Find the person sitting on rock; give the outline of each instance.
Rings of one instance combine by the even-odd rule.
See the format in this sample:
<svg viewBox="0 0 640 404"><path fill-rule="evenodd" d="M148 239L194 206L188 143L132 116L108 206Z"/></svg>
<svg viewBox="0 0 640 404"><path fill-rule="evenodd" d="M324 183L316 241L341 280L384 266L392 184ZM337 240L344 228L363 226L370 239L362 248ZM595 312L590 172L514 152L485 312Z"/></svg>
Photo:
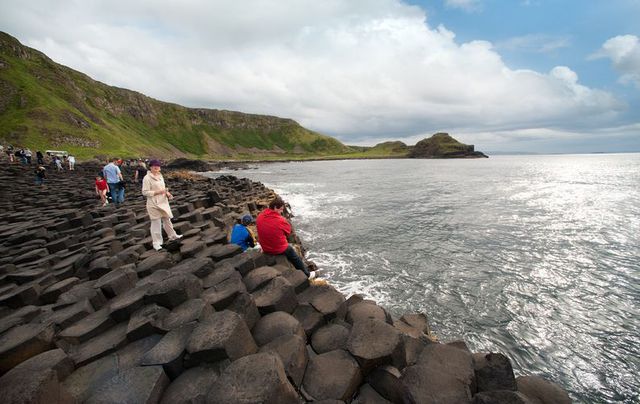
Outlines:
<svg viewBox="0 0 640 404"><path fill-rule="evenodd" d="M106 206L108 204L107 195L108 185L105 179L100 175L96 176L95 187L96 194L100 197L102 204L102 206Z"/></svg>
<svg viewBox="0 0 640 404"><path fill-rule="evenodd" d="M282 215L285 208L285 202L279 197L277 197L269 203L269 207L259 214L256 221L258 236L259 241L263 251L267 254L274 255L284 254L296 269L303 271L308 278L310 274L306 266L294 249L287 241L287 237L291 232L291 225Z"/></svg>
<svg viewBox="0 0 640 404"><path fill-rule="evenodd" d="M151 221L151 233L153 248L157 251L162 249L163 240L162 231L163 227L170 241L176 240L183 237L175 233L171 219L173 216L168 200L173 199L173 195L167 190L161 171L161 163L157 160L152 160L149 164L150 170L143 179L142 186L142 193L147 199L147 211Z"/></svg>
<svg viewBox="0 0 640 404"><path fill-rule="evenodd" d="M241 223L235 225L233 228L230 239L230 243L239 245L243 251L250 247L255 247L255 240L253 235L247 227L249 225L253 222L253 217L248 214L241 217Z"/></svg>

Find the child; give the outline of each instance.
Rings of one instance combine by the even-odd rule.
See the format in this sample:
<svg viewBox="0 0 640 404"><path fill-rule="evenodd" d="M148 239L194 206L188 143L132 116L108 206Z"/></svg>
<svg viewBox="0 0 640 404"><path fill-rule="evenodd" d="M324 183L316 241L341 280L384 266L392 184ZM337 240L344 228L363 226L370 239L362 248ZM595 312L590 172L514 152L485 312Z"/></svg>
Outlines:
<svg viewBox="0 0 640 404"><path fill-rule="evenodd" d="M255 240L253 235L251 231L247 228L253 221L253 217L248 214L242 217L240 224L237 224L233 227L230 239L230 243L239 245L244 252L247 248L255 246Z"/></svg>
<svg viewBox="0 0 640 404"><path fill-rule="evenodd" d="M38 166L35 171L35 184L38 185L44 185L45 180L46 176L45 169L43 166Z"/></svg>
<svg viewBox="0 0 640 404"><path fill-rule="evenodd" d="M95 187L96 194L100 197L102 204L102 206L106 206L108 204L107 195L108 186L107 183L101 175L96 176Z"/></svg>

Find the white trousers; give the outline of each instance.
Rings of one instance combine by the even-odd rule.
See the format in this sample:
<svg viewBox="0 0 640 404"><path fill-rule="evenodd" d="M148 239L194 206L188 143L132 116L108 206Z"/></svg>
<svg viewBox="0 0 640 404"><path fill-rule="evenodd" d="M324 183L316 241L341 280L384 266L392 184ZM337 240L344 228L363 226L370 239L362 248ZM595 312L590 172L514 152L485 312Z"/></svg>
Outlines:
<svg viewBox="0 0 640 404"><path fill-rule="evenodd" d="M160 247L163 243L162 227L164 229L169 239L177 238L177 236L170 218L166 217L162 217L164 218L154 219L151 220L151 226L150 230L154 249L155 248Z"/></svg>

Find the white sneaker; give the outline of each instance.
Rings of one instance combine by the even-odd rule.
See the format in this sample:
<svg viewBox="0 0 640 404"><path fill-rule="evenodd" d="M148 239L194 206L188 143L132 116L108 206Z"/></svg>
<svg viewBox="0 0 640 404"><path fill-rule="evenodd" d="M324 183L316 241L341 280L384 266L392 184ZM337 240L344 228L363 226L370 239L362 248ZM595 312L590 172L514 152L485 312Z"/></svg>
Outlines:
<svg viewBox="0 0 640 404"><path fill-rule="evenodd" d="M316 271L310 271L310 273L308 279L311 280L315 279L317 276Z"/></svg>
<svg viewBox="0 0 640 404"><path fill-rule="evenodd" d="M184 237L182 236L184 235L177 235L174 237L169 239L169 241L173 241L178 240Z"/></svg>
<svg viewBox="0 0 640 404"><path fill-rule="evenodd" d="M154 245L153 247L156 251L160 251L162 248L161 244L160 246L156 246Z"/></svg>

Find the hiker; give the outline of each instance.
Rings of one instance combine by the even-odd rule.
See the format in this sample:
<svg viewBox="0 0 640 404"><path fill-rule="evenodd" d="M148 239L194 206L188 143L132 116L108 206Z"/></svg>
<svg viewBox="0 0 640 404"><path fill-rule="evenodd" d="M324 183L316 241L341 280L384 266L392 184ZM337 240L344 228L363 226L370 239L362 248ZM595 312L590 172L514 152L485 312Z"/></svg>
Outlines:
<svg viewBox="0 0 640 404"><path fill-rule="evenodd" d="M142 193L147 199L146 205L148 214L151 221L151 233L153 248L157 251L162 249L163 242L162 229L163 227L170 241L174 241L183 237L175 233L171 219L173 216L168 200L173 199L173 195L169 192L165 185L163 177L161 173L161 163L157 160L152 160L149 164L150 170L143 179L142 186Z"/></svg>
<svg viewBox="0 0 640 404"><path fill-rule="evenodd" d="M70 171L74 170L75 162L75 157L71 155L68 158L68 163L69 169Z"/></svg>
<svg viewBox="0 0 640 404"><path fill-rule="evenodd" d="M45 168L40 165L36 168L35 173L35 184L40 186L44 185L46 174Z"/></svg>
<svg viewBox="0 0 640 404"><path fill-rule="evenodd" d="M256 221L258 236L259 241L263 251L267 254L274 255L284 254L296 269L303 271L308 278L311 275L303 261L291 245L287 242L287 237L291 232L291 225L282 215L285 208L285 202L279 197L277 197L269 203L269 207L259 214Z"/></svg>
<svg viewBox="0 0 640 404"><path fill-rule="evenodd" d="M41 151L39 149L36 153L37 163L39 165L44 165L44 157Z"/></svg>
<svg viewBox="0 0 640 404"><path fill-rule="evenodd" d="M148 171L144 162L144 161L140 160L138 164L138 166L135 171L134 178L134 182L138 184L141 184Z"/></svg>
<svg viewBox="0 0 640 404"><path fill-rule="evenodd" d="M23 152L26 154L24 154L26 161L27 164L30 165L31 165L32 155L32 151L28 148Z"/></svg>
<svg viewBox="0 0 640 404"><path fill-rule="evenodd" d="M114 157L110 163L106 165L103 169L103 175L108 185L114 205L117 207L119 204L124 202L124 188L123 184L124 182L122 174L119 168L116 163L119 159Z"/></svg>
<svg viewBox="0 0 640 404"><path fill-rule="evenodd" d="M239 245L242 249L244 252L247 248L255 246L255 240L253 235L247 227L249 225L253 222L253 218L250 214L245 214L241 219L241 223L235 224L235 226L233 227L230 239L230 243Z"/></svg>
<svg viewBox="0 0 640 404"><path fill-rule="evenodd" d="M12 163L14 162L14 149L12 145L10 143L7 147L7 148L6 152L9 159L9 162Z"/></svg>
<svg viewBox="0 0 640 404"><path fill-rule="evenodd" d="M107 195L108 185L106 181L102 176L103 175L99 175L96 177L95 184L95 188L96 194L100 197L102 204L103 207L107 205L108 205Z"/></svg>

